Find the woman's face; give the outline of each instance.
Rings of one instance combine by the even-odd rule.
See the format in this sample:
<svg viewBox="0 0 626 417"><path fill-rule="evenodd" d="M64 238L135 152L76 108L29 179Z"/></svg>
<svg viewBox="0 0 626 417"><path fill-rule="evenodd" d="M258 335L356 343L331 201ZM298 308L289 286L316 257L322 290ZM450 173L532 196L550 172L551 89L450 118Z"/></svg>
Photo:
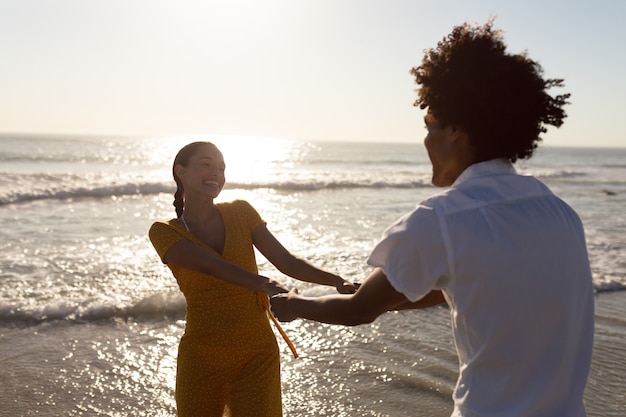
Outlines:
<svg viewBox="0 0 626 417"><path fill-rule="evenodd" d="M189 160L187 166L177 165L176 171L178 176L182 181L184 186L186 198L201 197L209 197L212 199L217 197L221 191L225 183L225 163L222 153L215 146L209 145L199 147L197 151Z"/></svg>

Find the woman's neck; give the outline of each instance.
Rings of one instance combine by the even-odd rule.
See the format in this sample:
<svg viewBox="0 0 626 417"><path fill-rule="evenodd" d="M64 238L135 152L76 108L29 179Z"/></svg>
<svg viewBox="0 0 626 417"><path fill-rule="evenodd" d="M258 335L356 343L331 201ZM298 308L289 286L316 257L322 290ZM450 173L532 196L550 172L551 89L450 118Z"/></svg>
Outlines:
<svg viewBox="0 0 626 417"><path fill-rule="evenodd" d="M183 216L186 222L191 222L204 224L206 222L217 214L217 208L211 199L210 201L197 202L193 201L185 201L183 212Z"/></svg>

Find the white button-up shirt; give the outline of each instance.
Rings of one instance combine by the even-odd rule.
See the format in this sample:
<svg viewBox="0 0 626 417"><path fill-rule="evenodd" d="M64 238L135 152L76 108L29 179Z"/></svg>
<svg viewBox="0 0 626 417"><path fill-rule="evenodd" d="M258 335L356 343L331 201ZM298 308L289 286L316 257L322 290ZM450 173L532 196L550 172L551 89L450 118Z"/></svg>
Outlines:
<svg viewBox="0 0 626 417"><path fill-rule="evenodd" d="M401 218L387 229L369 257L368 264L382 268L393 287L414 302L434 289L442 289L451 310L452 323L460 364L460 372L454 394L455 409L452 416L545 417L581 417L586 415L583 403L583 395L590 366L593 340L593 292L590 268L583 228L578 215L543 184L532 176L519 175L508 160L493 160L472 165L464 171L450 188L420 203L414 211Z"/></svg>

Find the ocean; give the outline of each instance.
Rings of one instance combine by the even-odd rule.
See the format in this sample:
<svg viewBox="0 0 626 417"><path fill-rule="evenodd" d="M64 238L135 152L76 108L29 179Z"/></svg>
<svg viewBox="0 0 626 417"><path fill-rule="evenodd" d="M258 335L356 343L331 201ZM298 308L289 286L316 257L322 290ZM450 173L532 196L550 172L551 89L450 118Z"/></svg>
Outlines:
<svg viewBox="0 0 626 417"><path fill-rule="evenodd" d="M154 138L0 135L0 416L175 416L174 393L177 345L185 324L185 301L168 269L160 262L146 235L153 221L174 218L171 166L176 151L185 144L205 137ZM364 260L386 226L438 189L430 185L430 163L419 139L414 143L347 143L293 141L265 138L215 137L208 138L222 148L227 166L227 185L217 201L247 199L259 212L278 239L294 253L349 280L360 281L371 271ZM332 326L299 320L283 325L302 356L295 360L280 337L284 416L421 416L442 417L450 415L458 365L446 306L425 310L387 313L371 324L353 327ZM626 416L626 253L626 149L560 148L545 146L529 161L517 164L518 171L536 174L579 213L585 225L596 293L596 336L592 369L586 393L588 416ZM259 271L309 295L327 294L330 289L301 283L283 276L258 254Z"/></svg>

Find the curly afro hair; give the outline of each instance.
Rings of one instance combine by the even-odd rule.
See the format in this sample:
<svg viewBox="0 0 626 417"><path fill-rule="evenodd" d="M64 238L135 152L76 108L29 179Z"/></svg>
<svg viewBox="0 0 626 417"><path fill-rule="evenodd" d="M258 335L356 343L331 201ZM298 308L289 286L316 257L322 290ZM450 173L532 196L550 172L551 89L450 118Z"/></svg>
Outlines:
<svg viewBox="0 0 626 417"><path fill-rule="evenodd" d="M421 65L410 70L418 87L418 98L413 105L429 111L441 125L458 127L468 133L476 162L497 158L506 158L513 162L531 157L548 125L560 127L566 115L562 108L568 101L570 94L551 96L546 92L550 87L563 86L563 79L542 79L542 67L524 53L515 55L506 53L506 47L500 31L494 31L492 19L484 25L473 27L466 23L456 28L434 48L426 51Z"/></svg>

